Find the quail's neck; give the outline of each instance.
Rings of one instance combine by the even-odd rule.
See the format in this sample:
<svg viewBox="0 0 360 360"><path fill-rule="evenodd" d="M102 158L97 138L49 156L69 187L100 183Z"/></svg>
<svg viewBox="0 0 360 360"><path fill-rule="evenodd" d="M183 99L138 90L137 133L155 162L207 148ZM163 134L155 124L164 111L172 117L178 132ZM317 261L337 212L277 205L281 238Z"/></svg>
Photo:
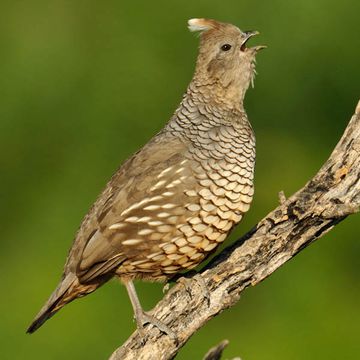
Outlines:
<svg viewBox="0 0 360 360"><path fill-rule="evenodd" d="M225 86L217 78L216 80L208 78L201 77L195 75L193 79L188 88L188 94L193 96L197 100L202 102L208 105L223 109L224 110L244 112L243 102L246 90L244 90L234 84L230 83Z"/></svg>

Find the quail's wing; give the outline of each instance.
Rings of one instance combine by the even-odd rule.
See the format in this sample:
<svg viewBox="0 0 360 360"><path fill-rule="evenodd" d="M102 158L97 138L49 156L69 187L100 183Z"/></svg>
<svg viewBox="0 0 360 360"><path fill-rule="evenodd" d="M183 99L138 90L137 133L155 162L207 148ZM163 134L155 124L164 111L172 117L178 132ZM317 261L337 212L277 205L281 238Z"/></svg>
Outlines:
<svg viewBox="0 0 360 360"><path fill-rule="evenodd" d="M127 258L133 258L145 251L149 251L149 247L158 245L160 241L164 241L164 237L171 237L175 224L180 222L184 216L184 207L185 197L197 193L185 195L186 189L195 189L196 181L192 173L192 167L187 164L189 160L185 156L186 147L184 143L178 139L171 137L157 136L124 164L113 177L83 222L73 247L70 253L67 266L73 267L82 281L90 281L96 277L106 275Z"/></svg>

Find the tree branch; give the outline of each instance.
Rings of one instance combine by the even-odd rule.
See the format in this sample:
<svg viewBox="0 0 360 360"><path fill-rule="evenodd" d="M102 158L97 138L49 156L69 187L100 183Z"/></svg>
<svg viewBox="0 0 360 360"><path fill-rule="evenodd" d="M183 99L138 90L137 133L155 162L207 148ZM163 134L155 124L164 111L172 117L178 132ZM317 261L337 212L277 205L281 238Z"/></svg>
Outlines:
<svg viewBox="0 0 360 360"><path fill-rule="evenodd" d="M240 294L243 290L260 282L303 249L330 230L347 216L359 211L360 199L360 103L359 101L355 114L351 119L342 137L330 157L315 176L299 191L287 199L281 196L281 204L264 218L249 232L214 258L201 273L211 295L210 306L202 294L202 288L196 280L191 280L191 295L182 283L175 285L157 305L151 313L177 333L179 340L178 344L152 326L146 327L146 338L142 340L137 331L119 348L111 355L110 360L127 359L171 359L194 333L208 321L225 309L231 307L239 300Z"/></svg>
<svg viewBox="0 0 360 360"><path fill-rule="evenodd" d="M202 359L205 360L220 360L223 352L225 348L229 343L228 340L224 340L217 345L213 347L206 353L204 358Z"/></svg>

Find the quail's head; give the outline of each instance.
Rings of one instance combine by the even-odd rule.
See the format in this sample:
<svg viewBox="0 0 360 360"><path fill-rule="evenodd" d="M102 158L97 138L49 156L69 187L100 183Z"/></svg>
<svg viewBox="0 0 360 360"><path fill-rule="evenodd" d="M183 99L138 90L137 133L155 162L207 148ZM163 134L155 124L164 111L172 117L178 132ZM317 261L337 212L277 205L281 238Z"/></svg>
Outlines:
<svg viewBox="0 0 360 360"><path fill-rule="evenodd" d="M223 87L225 91L237 96L242 100L247 89L252 82L255 74L255 55L261 49L265 48L265 46L246 47L247 41L259 32L255 31L242 31L234 25L220 22L209 19L191 19L188 23L190 31L196 31L200 32L200 45L198 58L195 73L197 78L200 78L204 85L217 83Z"/></svg>

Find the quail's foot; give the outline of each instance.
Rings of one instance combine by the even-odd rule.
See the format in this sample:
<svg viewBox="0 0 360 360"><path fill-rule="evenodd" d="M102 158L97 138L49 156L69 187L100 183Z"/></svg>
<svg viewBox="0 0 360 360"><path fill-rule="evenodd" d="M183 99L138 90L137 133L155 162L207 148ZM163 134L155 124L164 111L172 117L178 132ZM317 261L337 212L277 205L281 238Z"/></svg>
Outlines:
<svg viewBox="0 0 360 360"><path fill-rule="evenodd" d="M145 333L144 329L145 325L150 324L156 327L162 332L169 336L171 338L177 343L178 339L174 331L169 328L168 326L158 319L144 311L142 311L134 315L136 321L138 330L140 334L143 339L145 338Z"/></svg>
<svg viewBox="0 0 360 360"><path fill-rule="evenodd" d="M170 337L177 343L178 339L174 331L173 331L166 325L158 319L147 313L143 310L137 296L135 288L133 282L130 280L124 283L128 291L129 296L134 310L134 315L137 325L138 330L143 340L145 337L144 327L146 324L150 324L156 327L161 331L166 334Z"/></svg>

